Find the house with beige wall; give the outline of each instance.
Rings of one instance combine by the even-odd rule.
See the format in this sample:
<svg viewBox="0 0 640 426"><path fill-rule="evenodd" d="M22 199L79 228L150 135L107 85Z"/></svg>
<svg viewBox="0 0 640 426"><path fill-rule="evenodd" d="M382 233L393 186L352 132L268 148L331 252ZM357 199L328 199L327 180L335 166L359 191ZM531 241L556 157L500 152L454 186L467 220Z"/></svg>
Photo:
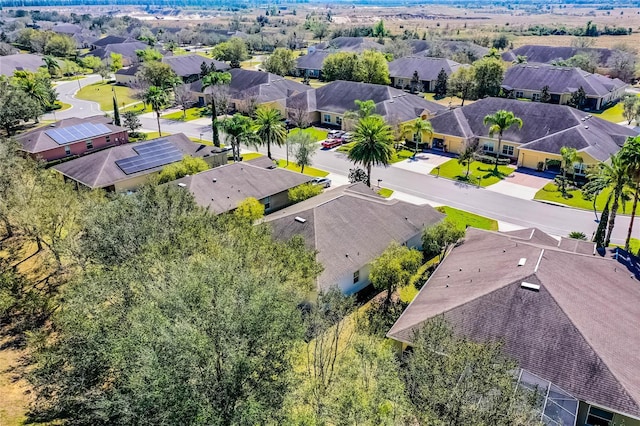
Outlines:
<svg viewBox="0 0 640 426"><path fill-rule="evenodd" d="M478 140L481 150L490 155L497 155L498 141L496 135L490 137L488 129L483 122L485 116L492 114L499 110L511 111L524 122L522 128L512 127L504 132L499 157L506 157L519 166L534 169L548 169L549 160L562 160L560 149L564 146L575 148L583 159L583 163L575 165L577 174L583 174L588 166L607 160L620 149L627 139L639 135L636 130L600 119L589 114L567 106L529 102L500 98L486 98L465 106L445 112L430 119L434 131L431 148L456 153L462 152L467 141Z"/></svg>
<svg viewBox="0 0 640 426"><path fill-rule="evenodd" d="M500 342L503 354L516 362L514 394L521 393L525 397L534 388L538 394L537 414L541 424L594 426L615 425L640 426L640 335L636 326L640 320L640 293L638 259L618 249L598 252L593 242L564 238L557 239L537 229L526 229L502 233L468 228L465 238L440 264L386 335L403 347L412 346L417 332L432 318L441 318L447 321L455 334L477 343Z"/></svg>
<svg viewBox="0 0 640 426"><path fill-rule="evenodd" d="M376 105L375 113L383 116L388 123L392 125L405 123L417 118L428 119L446 110L444 106L426 100L422 97L404 92L404 91L383 85L345 81L335 81L319 88L300 93L287 99L287 114L290 118L295 114L306 113L308 123L313 123L340 128L344 127L344 115L348 112L357 111L356 100L372 100Z"/></svg>
<svg viewBox="0 0 640 426"><path fill-rule="evenodd" d="M512 97L520 99L527 99L540 102L543 88L547 86L550 97L550 103L564 105L569 103L573 94L581 88L585 91L586 98L582 109L599 110L621 99L628 85L617 78L613 79L599 74L592 74L575 67L565 67L546 65L519 64L511 67L506 71L502 85L502 89Z"/></svg>
<svg viewBox="0 0 640 426"><path fill-rule="evenodd" d="M54 166L53 169L60 173L67 180L73 182L77 185L93 189L101 188L111 192L121 192L134 191L145 183L151 176L158 175L165 166L181 161L186 156L196 157L204 159L210 167L216 167L227 163L227 154L230 149L223 149L192 142L188 137L181 133L147 141L117 146L88 155Z"/></svg>

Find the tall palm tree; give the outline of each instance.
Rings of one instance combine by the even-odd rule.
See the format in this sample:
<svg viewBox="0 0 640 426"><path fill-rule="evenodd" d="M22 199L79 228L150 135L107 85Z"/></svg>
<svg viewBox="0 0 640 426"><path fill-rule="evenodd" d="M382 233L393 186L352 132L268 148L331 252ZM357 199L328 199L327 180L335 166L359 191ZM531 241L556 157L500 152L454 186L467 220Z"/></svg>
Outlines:
<svg viewBox="0 0 640 426"><path fill-rule="evenodd" d="M588 176L591 180L597 182L594 184L604 187L611 188L611 193L610 195L612 202L608 220L608 226L604 244L605 248L609 245L612 232L614 228L617 211L621 203L624 207L626 200L626 196L624 192L625 187L630 183L629 172L629 167L623 160L620 153L611 156L610 160L610 164L604 163L599 164L596 172ZM601 221L606 219L601 217Z"/></svg>
<svg viewBox="0 0 640 426"><path fill-rule="evenodd" d="M353 138L354 144L347 157L356 164L361 164L366 168L367 174L367 185L371 187L371 171L372 165L382 165L387 166L390 162L394 153L393 145L394 137L392 128L387 124L381 116L377 115L371 115L360 120L353 133Z"/></svg>
<svg viewBox="0 0 640 426"><path fill-rule="evenodd" d="M430 122L421 118L417 118L405 127L406 135L407 135L413 138L415 134L416 140L414 150L414 157L417 152L418 143L422 141L422 137L426 132L429 136L430 141L433 137L433 128Z"/></svg>
<svg viewBox="0 0 640 426"><path fill-rule="evenodd" d="M559 178L560 187L563 197L567 198L567 180L566 176L569 169L571 169L576 162L580 163L584 162L581 156L580 156L575 148L563 146L560 150L560 153L562 157L562 176L560 180ZM573 173L574 181L575 186L575 169Z"/></svg>
<svg viewBox="0 0 640 426"><path fill-rule="evenodd" d="M219 121L219 127L227 136L231 143L234 160L236 162L240 160L240 144L251 145L249 144L255 145L259 144L259 140L256 134L251 130L252 122L250 118L239 114L235 114L230 118Z"/></svg>
<svg viewBox="0 0 640 426"><path fill-rule="evenodd" d="M625 243L625 251L629 252L630 246L630 242L640 190L640 135L633 138L629 137L623 146L620 152L621 157L625 164L627 165L630 178L633 184L634 192L634 197L631 218Z"/></svg>
<svg viewBox="0 0 640 426"><path fill-rule="evenodd" d="M154 86L150 86L148 90L144 94L144 102L150 105L156 114L158 129L159 136L162 136L161 132L160 121L160 113L163 108L167 105L169 101L167 93L162 89L158 87Z"/></svg>
<svg viewBox="0 0 640 426"><path fill-rule="evenodd" d="M489 136L492 137L496 134L498 135L498 147L497 151L494 171L497 172L503 134L503 132L514 126L518 126L518 129L522 128L524 122L520 118L515 116L513 112L504 110L500 110L495 113L485 116L483 122L485 126L489 126Z"/></svg>
<svg viewBox="0 0 640 426"><path fill-rule="evenodd" d="M220 147L220 141L219 137L217 115L218 115L215 102L215 86L229 84L231 80L231 74L227 72L220 72L214 70L202 78L202 89L204 93L208 88L212 88L209 91L211 98L212 128L213 136L213 142L216 147Z"/></svg>
<svg viewBox="0 0 640 426"><path fill-rule="evenodd" d="M254 129L261 142L261 144L266 145L268 158L272 159L271 150L272 143L274 145L281 146L285 144L287 134L282 115L279 110L269 107L261 107L256 110L256 117L254 121Z"/></svg>
<svg viewBox="0 0 640 426"><path fill-rule="evenodd" d="M50 55L45 55L42 59L49 73L50 77L54 78L57 73L55 72L60 69L60 65L57 59L54 57Z"/></svg>

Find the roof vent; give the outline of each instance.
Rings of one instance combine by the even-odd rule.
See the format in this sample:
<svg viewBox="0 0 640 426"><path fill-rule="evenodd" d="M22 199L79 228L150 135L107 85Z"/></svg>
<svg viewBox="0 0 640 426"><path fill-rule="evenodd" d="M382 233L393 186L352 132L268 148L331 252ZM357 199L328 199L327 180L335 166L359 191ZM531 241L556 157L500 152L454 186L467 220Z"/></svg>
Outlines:
<svg viewBox="0 0 640 426"><path fill-rule="evenodd" d="M538 292L540 288L540 285L526 282L522 282L521 284L521 288L529 290Z"/></svg>
<svg viewBox="0 0 640 426"><path fill-rule="evenodd" d="M520 258L519 263L518 261L518 266L524 266L526 262L527 259L525 258Z"/></svg>
<svg viewBox="0 0 640 426"><path fill-rule="evenodd" d="M590 127L585 125L584 128L586 129L590 129L588 128Z"/></svg>
<svg viewBox="0 0 640 426"><path fill-rule="evenodd" d="M217 181L216 177L215 179L214 177L212 180L213 183L216 183Z"/></svg>
<svg viewBox="0 0 640 426"><path fill-rule="evenodd" d="M305 223L306 221L307 220L301 217L297 216L295 217L295 221L301 223Z"/></svg>
<svg viewBox="0 0 640 426"><path fill-rule="evenodd" d="M184 188L186 187L186 184L184 183L178 183L178 186Z"/></svg>

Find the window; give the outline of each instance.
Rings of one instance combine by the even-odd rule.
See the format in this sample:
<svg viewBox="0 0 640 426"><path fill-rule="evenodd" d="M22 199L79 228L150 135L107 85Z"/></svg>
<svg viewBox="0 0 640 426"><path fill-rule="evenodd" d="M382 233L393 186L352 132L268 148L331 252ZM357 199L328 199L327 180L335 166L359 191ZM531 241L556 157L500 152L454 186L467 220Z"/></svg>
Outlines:
<svg viewBox="0 0 640 426"><path fill-rule="evenodd" d="M587 167L584 163L577 162L573 164L574 173L577 175L586 175L586 171Z"/></svg>
<svg viewBox="0 0 640 426"><path fill-rule="evenodd" d="M533 93L532 98L533 101L540 101L541 95L540 93Z"/></svg>
<svg viewBox="0 0 640 426"><path fill-rule="evenodd" d="M336 118L336 124L341 125L342 125L342 118L338 116Z"/></svg>
<svg viewBox="0 0 640 426"><path fill-rule="evenodd" d="M489 141L483 143L483 150L486 152L494 152L494 143Z"/></svg>
<svg viewBox="0 0 640 426"><path fill-rule="evenodd" d="M359 270L358 270L353 273L353 282L354 284L359 282Z"/></svg>
<svg viewBox="0 0 640 426"><path fill-rule="evenodd" d="M324 117L324 122L327 123L331 123L331 118L330 114L325 114Z"/></svg>
<svg viewBox="0 0 640 426"><path fill-rule="evenodd" d="M71 153L71 149L69 145L66 145L65 148L65 155L70 155Z"/></svg>
<svg viewBox="0 0 640 426"><path fill-rule="evenodd" d="M512 156L514 155L514 146L508 145L504 145L502 148L502 153L503 155Z"/></svg>
<svg viewBox="0 0 640 426"><path fill-rule="evenodd" d="M266 197L259 201L264 205L266 211L270 209L270 196Z"/></svg>
<svg viewBox="0 0 640 426"><path fill-rule="evenodd" d="M586 424L592 426L609 426L614 417L613 413L591 406L590 405L589 412L587 418Z"/></svg>
<svg viewBox="0 0 640 426"><path fill-rule="evenodd" d="M521 91L516 91L515 93L515 97L518 98L524 98L524 93Z"/></svg>
<svg viewBox="0 0 640 426"><path fill-rule="evenodd" d="M92 140L87 140L86 143L86 149L91 150L89 149L93 149L93 144Z"/></svg>
<svg viewBox="0 0 640 426"><path fill-rule="evenodd" d="M109 144L110 142L110 135L107 135L106 138L106 143Z"/></svg>

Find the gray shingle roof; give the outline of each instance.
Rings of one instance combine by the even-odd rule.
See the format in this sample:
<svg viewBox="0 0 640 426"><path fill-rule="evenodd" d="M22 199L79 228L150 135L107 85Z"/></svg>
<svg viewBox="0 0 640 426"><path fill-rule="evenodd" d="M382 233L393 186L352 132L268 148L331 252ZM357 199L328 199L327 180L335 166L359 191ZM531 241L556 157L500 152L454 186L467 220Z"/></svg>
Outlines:
<svg viewBox="0 0 640 426"><path fill-rule="evenodd" d="M333 52L318 50L298 57L296 61L296 67L302 69L321 70L323 66L324 60Z"/></svg>
<svg viewBox="0 0 640 426"><path fill-rule="evenodd" d="M229 71L232 77L229 87L231 98L242 99L255 98L258 104L263 103L277 101L284 103L286 99L299 93L311 90L311 87L277 75L265 72L240 69L231 69ZM195 82L190 86L193 91L198 92L202 92L202 81L200 80Z"/></svg>
<svg viewBox="0 0 640 426"><path fill-rule="evenodd" d="M190 176L182 178L170 183L174 185L184 184L186 189L190 191L198 204L216 213L223 213L235 209L239 203L251 196L259 200L282 192L311 181L312 177L299 173L292 172L281 168L269 169L253 165L248 162L242 162L225 165Z"/></svg>
<svg viewBox="0 0 640 426"><path fill-rule="evenodd" d="M130 38L112 35L109 35L105 37L97 40L93 43L94 46L99 47L104 47L111 44L119 44L123 43L128 40L132 40Z"/></svg>
<svg viewBox="0 0 640 426"><path fill-rule="evenodd" d="M362 184L357 184L351 188L337 188L286 209L267 218L277 239L288 239L296 235L302 235L308 247L318 252L317 259L325 268L318 280L318 288L325 290L337 285L338 280L346 274L350 274L364 266L381 254L392 241L402 243L420 232L424 227L439 222L444 216L428 205L419 206L396 200L384 200ZM305 224L295 220L296 216L306 219Z"/></svg>
<svg viewBox="0 0 640 426"><path fill-rule="evenodd" d="M214 64L217 70L224 71L230 69L230 66L224 62L219 61L204 57L200 55L195 54L191 55L166 56L162 58L162 62L168 64L177 75L181 77L186 77L192 75L199 74L201 71L201 65L204 61L209 67L210 64Z"/></svg>
<svg viewBox="0 0 640 426"><path fill-rule="evenodd" d="M43 61L42 56L31 54L12 54L14 55L0 56L0 75L12 76L15 70L20 70L37 71L39 67L46 65Z"/></svg>
<svg viewBox="0 0 640 426"><path fill-rule="evenodd" d="M390 338L410 343L414 332L430 318L442 315L451 323L456 331L476 341L503 341L505 353L517 360L520 367L552 382L581 400L613 409L636 417L640 416L640 339L637 326L640 321L640 285L635 277L637 273L637 258L630 263L621 256L616 260L609 254L604 257L565 251L560 247L521 240L505 234L469 229L464 243L456 247L432 275L419 293L388 333ZM540 285L538 292L521 288L522 281ZM525 266L517 266L521 258L526 258Z"/></svg>
<svg viewBox="0 0 640 426"><path fill-rule="evenodd" d="M506 61L510 62L516 60L517 56L526 56L528 62L535 63L545 63L549 64L555 61L568 59L580 53L594 54L599 60L599 65L605 65L611 55L614 51L609 49L601 48L581 48L566 46L550 46L528 45L524 45L502 54L502 58Z"/></svg>
<svg viewBox="0 0 640 426"><path fill-rule="evenodd" d="M435 58L423 56L409 56L392 61L388 64L390 76L398 78L412 78L415 71L417 71L421 81L432 81L436 80L438 75L443 68L448 76L462 65L457 62L442 58Z"/></svg>
<svg viewBox="0 0 640 426"><path fill-rule="evenodd" d="M112 124L112 119L103 115L98 115L85 118L77 118L75 117L61 120L51 125L38 128L15 136L15 139L21 144L23 151L35 154L49 150L58 148L63 145L59 144L45 132L53 128L61 128L73 126L84 123L104 124L111 132L111 134L125 132L127 129ZM72 141L76 143L79 141Z"/></svg>
<svg viewBox="0 0 640 426"><path fill-rule="evenodd" d="M577 68L522 64L510 67L505 74L502 86L509 90L517 89L528 90L540 90L548 84L550 93L561 94L573 93L581 87L585 90L586 96L601 97L613 91L626 87L626 83L618 79L613 79L597 74L592 74Z"/></svg>
<svg viewBox="0 0 640 426"><path fill-rule="evenodd" d="M122 55L124 59L130 62L137 62L137 57L136 50L144 50L150 47L149 45L138 41L131 42L114 44L109 44L104 47L100 47L90 51L82 56L84 57L89 56L95 56L101 59L109 59L111 54L114 53Z"/></svg>
<svg viewBox="0 0 640 426"><path fill-rule="evenodd" d="M430 120L436 133L462 137L488 137L488 127L483 124L484 117L499 110L511 111L523 120L523 127L519 130L511 128L504 132L503 140L522 144L521 148L559 154L561 146L570 146L581 152L587 152L597 160L604 161L618 151L627 138L639 134L635 130L606 121L570 107L536 102L526 102L501 98L486 98L454 110L443 112Z"/></svg>
<svg viewBox="0 0 640 426"><path fill-rule="evenodd" d="M176 147L186 155L194 157L203 157L213 151L213 147L192 142L188 137L180 133L147 141L116 146L57 165L53 167L62 174L90 188L103 188L111 186L120 181L147 175L161 170L164 166L154 168L127 175L121 170L115 161L138 155L133 148L138 147L162 139L168 140Z"/></svg>
<svg viewBox="0 0 640 426"><path fill-rule="evenodd" d="M345 37L341 36L317 45L313 47L317 50L321 50L355 52L359 53L368 50L382 50L384 46L376 42L363 37Z"/></svg>
<svg viewBox="0 0 640 426"><path fill-rule="evenodd" d="M79 26L71 23L57 23L51 30L57 33L71 35L76 34L82 32L83 28Z"/></svg>
<svg viewBox="0 0 640 426"><path fill-rule="evenodd" d="M306 107L308 111L326 111L341 114L347 111L356 109L355 100L373 100L376 104L376 112L387 118L395 118L405 121L420 116L424 110L434 115L447 109L434 102L428 101L421 97L388 86L357 82L343 81L335 81L318 88L295 96L287 100L287 106L291 108L301 105Z"/></svg>

